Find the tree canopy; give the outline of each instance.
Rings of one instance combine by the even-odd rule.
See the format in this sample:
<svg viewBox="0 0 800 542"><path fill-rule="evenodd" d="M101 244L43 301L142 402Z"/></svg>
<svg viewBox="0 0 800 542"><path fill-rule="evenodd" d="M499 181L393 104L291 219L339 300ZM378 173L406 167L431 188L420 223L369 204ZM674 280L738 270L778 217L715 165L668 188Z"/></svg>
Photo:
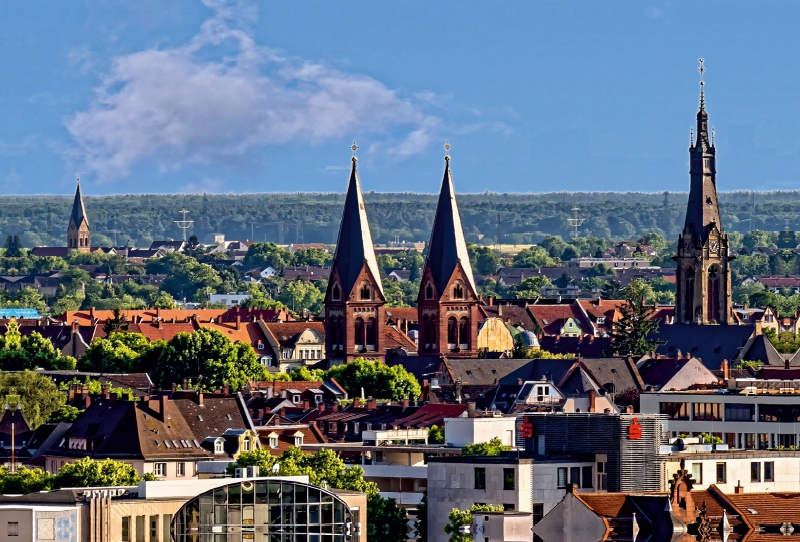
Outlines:
<svg viewBox="0 0 800 542"><path fill-rule="evenodd" d="M61 392L51 379L40 375L33 371L25 370L20 372L0 372L0 388L2 392L4 401L12 408L19 404L23 414L31 427L36 428L47 420L53 412L59 409L66 401L65 394Z"/></svg>
<svg viewBox="0 0 800 542"><path fill-rule="evenodd" d="M365 394L376 398L396 400L409 399L415 399L421 395L421 387L415 377L400 365L389 367L381 362L357 358L351 362L332 367L325 372L325 379L333 378L343 386L351 397L361 396L362 387Z"/></svg>
<svg viewBox="0 0 800 542"><path fill-rule="evenodd" d="M462 450L461 455L466 456L495 456L504 451L509 451L512 449L510 446L504 445L498 437L493 437L489 442L473 443L463 447Z"/></svg>

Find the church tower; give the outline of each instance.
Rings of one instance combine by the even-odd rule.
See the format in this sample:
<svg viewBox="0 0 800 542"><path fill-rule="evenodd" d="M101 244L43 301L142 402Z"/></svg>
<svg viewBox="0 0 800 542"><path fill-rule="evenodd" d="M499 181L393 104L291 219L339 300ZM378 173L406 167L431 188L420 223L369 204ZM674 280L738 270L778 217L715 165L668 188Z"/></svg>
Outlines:
<svg viewBox="0 0 800 542"><path fill-rule="evenodd" d="M90 229L79 182L78 183L67 233L68 248L76 250L80 252L90 252Z"/></svg>
<svg viewBox="0 0 800 542"><path fill-rule="evenodd" d="M427 256L418 297L419 355L439 355L447 357L477 357L477 332L479 300L474 280L455 195L454 187L449 166L450 157L446 154L444 175L437 205L430 242L427 247ZM450 145L446 144L445 149L449 151Z"/></svg>
<svg viewBox="0 0 800 542"><path fill-rule="evenodd" d="M385 298L366 213L357 168L356 147L355 142L352 147L353 153L352 166L336 248L325 298L326 357L333 362L347 362L359 357L374 359L383 359L385 353L383 347L384 340L383 333Z"/></svg>
<svg viewBox="0 0 800 542"><path fill-rule="evenodd" d="M724 232L720 216L716 187L716 154L713 131L709 139L708 116L705 107L703 80L701 80L700 104L696 119L697 139L691 138L689 151L690 155L690 191L683 233L679 236L677 254L675 323L728 324L733 323L730 264L728 237ZM705 70L701 61L701 77Z"/></svg>

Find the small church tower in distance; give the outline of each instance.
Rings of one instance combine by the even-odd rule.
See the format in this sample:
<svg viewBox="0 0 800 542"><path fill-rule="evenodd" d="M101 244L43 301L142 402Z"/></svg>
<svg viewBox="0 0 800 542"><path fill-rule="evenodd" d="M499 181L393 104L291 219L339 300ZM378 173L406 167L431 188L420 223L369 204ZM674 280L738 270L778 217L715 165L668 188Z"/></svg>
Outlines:
<svg viewBox="0 0 800 542"><path fill-rule="evenodd" d="M80 252L90 252L90 229L80 186L79 179L78 181L67 233L68 248L76 250Z"/></svg>
<svg viewBox="0 0 800 542"><path fill-rule="evenodd" d="M697 138L692 137L690 147L690 189L684 229L678 240L677 255L675 324L733 324L730 264L728 237L723 228L720 216L716 186L716 153L713 130L709 138L708 117L705 107L703 74L705 69L700 58L701 88L699 110L696 117L697 129Z"/></svg>
<svg viewBox="0 0 800 542"><path fill-rule="evenodd" d="M420 355L469 358L477 356L477 332L479 300L467 249L450 170L449 143L443 147L448 151L445 157L445 169L437 206L418 298L419 350Z"/></svg>

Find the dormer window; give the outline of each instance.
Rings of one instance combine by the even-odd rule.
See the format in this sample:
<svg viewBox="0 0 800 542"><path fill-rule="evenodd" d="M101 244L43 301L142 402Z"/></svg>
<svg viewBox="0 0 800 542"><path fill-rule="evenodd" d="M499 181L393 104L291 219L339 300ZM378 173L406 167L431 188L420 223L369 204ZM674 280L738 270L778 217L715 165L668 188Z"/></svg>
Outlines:
<svg viewBox="0 0 800 542"><path fill-rule="evenodd" d="M300 399L300 395L298 394L294 394L292 400L293 403L298 404L301 402Z"/></svg>
<svg viewBox="0 0 800 542"><path fill-rule="evenodd" d="M605 317L598 317L597 319L597 323L600 324L605 324Z"/></svg>
<svg viewBox="0 0 800 542"><path fill-rule="evenodd" d="M332 300L337 301L341 300L341 292L338 284L334 284L332 291Z"/></svg>
<svg viewBox="0 0 800 542"><path fill-rule="evenodd" d="M249 438L245 438L243 441L243 451L250 451L251 447L250 439Z"/></svg>
<svg viewBox="0 0 800 542"><path fill-rule="evenodd" d="M360 292L360 298L362 301L366 301L371 300L371 290L369 286L370 285L364 284L361 289Z"/></svg>
<svg viewBox="0 0 800 542"><path fill-rule="evenodd" d="M298 431L294 435L294 446L302 446L303 442L303 434Z"/></svg>
<svg viewBox="0 0 800 542"><path fill-rule="evenodd" d="M278 447L278 439L279 435L275 432L271 432L268 436L268 444L270 448L274 449Z"/></svg>
<svg viewBox="0 0 800 542"><path fill-rule="evenodd" d="M224 453L224 443L222 439L216 439L214 445L214 453L216 454L220 454Z"/></svg>

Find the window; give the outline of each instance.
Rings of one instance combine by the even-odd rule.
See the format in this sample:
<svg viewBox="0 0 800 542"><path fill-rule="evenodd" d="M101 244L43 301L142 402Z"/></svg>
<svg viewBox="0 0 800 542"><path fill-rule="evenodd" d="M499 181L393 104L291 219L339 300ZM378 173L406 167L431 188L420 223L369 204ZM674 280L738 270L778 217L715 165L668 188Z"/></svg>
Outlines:
<svg viewBox="0 0 800 542"><path fill-rule="evenodd" d="M269 444L270 448L274 448L273 449L278 447L278 437L276 436L270 436L269 439Z"/></svg>
<svg viewBox="0 0 800 542"><path fill-rule="evenodd" d="M597 462L597 480L598 478L597 489L599 490L603 490L603 491L607 490L607 474L605 471L605 462Z"/></svg>
<svg viewBox="0 0 800 542"><path fill-rule="evenodd" d="M485 468L480 468L476 467L474 470L474 489L486 489L486 472Z"/></svg>
<svg viewBox="0 0 800 542"><path fill-rule="evenodd" d="M216 439L214 445L214 453L216 454L220 454L224 452L224 444L222 439Z"/></svg>
<svg viewBox="0 0 800 542"><path fill-rule="evenodd" d="M722 420L721 407L723 406L719 403L693 403L693 420L720 421Z"/></svg>
<svg viewBox="0 0 800 542"><path fill-rule="evenodd" d="M751 482L761 482L761 464L758 462L751 462Z"/></svg>
<svg viewBox="0 0 800 542"><path fill-rule="evenodd" d="M431 285L429 284L428 284L425 290L425 299L428 300L432 300L434 297L433 289Z"/></svg>
<svg viewBox="0 0 800 542"><path fill-rule="evenodd" d="M726 483L726 463L722 462L716 464L716 483L722 483L722 484Z"/></svg>
<svg viewBox="0 0 800 542"><path fill-rule="evenodd" d="M503 490L515 490L515 469L511 468L503 468Z"/></svg>
<svg viewBox="0 0 800 542"><path fill-rule="evenodd" d="M689 420L689 403L665 402L660 402L660 413L667 415L670 419L679 420Z"/></svg>
<svg viewBox="0 0 800 542"><path fill-rule="evenodd" d="M800 421L800 413L797 405L782 405L770 404L768 405L759 405L759 421L764 422L793 423Z"/></svg>
<svg viewBox="0 0 800 542"><path fill-rule="evenodd" d="M340 300L341 296L340 289L338 284L335 284L332 290L332 298L335 302L336 301Z"/></svg>
<svg viewBox="0 0 800 542"><path fill-rule="evenodd" d="M121 517L121 534L122 542L131 542L130 531L131 516Z"/></svg>
<svg viewBox="0 0 800 542"><path fill-rule="evenodd" d="M362 301L366 301L371 300L371 291L369 285L365 284L364 284L361 289L360 294L360 298Z"/></svg>
<svg viewBox="0 0 800 542"><path fill-rule="evenodd" d="M515 504L513 503L504 503L503 506L503 511L506 512L514 512L515 510ZM488 538L487 536L486 541L488 542Z"/></svg>
<svg viewBox="0 0 800 542"><path fill-rule="evenodd" d="M532 513L533 525L535 525L543 519L544 513L544 503L533 503ZM542 539L538 535L534 534L533 539L534 542L542 542Z"/></svg>
<svg viewBox="0 0 800 542"><path fill-rule="evenodd" d="M569 480L570 485L574 485L580 488L580 477L581 471L580 467L570 467L570 482Z"/></svg>
<svg viewBox="0 0 800 542"><path fill-rule="evenodd" d="M764 482L774 482L774 462L764 462L763 470L764 476Z"/></svg>
<svg viewBox="0 0 800 542"><path fill-rule="evenodd" d="M583 466L582 469L582 481L581 488L586 489L593 489L593 470L591 466Z"/></svg>
<svg viewBox="0 0 800 542"><path fill-rule="evenodd" d="M298 404L301 402L300 399L300 395L298 394L294 394L292 400L292 401L294 404Z"/></svg>
<svg viewBox="0 0 800 542"><path fill-rule="evenodd" d="M10 536L19 536L19 523L17 522L8 522L7 525L7 535Z"/></svg>
<svg viewBox="0 0 800 542"><path fill-rule="evenodd" d="M153 472L155 476L160 477L162 477L166 476L166 463L155 463L153 468Z"/></svg>
<svg viewBox="0 0 800 542"><path fill-rule="evenodd" d="M692 477L698 484L702 484L702 463L694 463L691 465Z"/></svg>
<svg viewBox="0 0 800 542"><path fill-rule="evenodd" d="M460 300L464 299L464 290L460 283L458 283L454 286L453 291L453 299Z"/></svg>
<svg viewBox="0 0 800 542"><path fill-rule="evenodd" d="M243 441L243 451L250 451L251 446L249 438L244 438Z"/></svg>
<svg viewBox="0 0 800 542"><path fill-rule="evenodd" d="M264 343L260 342L258 343L257 344L257 349L259 350L263 350L264 348Z"/></svg>
<svg viewBox="0 0 800 542"><path fill-rule="evenodd" d="M562 488L566 488L567 480L567 469L562 467L557 469L557 488L561 489Z"/></svg>
<svg viewBox="0 0 800 542"><path fill-rule="evenodd" d="M185 463L179 461L176 465L176 475L179 476L185 476Z"/></svg>
<svg viewBox="0 0 800 542"><path fill-rule="evenodd" d="M294 439L294 445L297 446L301 446L303 443L303 435L296 435Z"/></svg>
<svg viewBox="0 0 800 542"><path fill-rule="evenodd" d="M749 404L730 403L725 405L725 421L755 421L755 405Z"/></svg>
<svg viewBox="0 0 800 542"><path fill-rule="evenodd" d="M770 448L770 434L758 434L758 449L763 450Z"/></svg>
<svg viewBox="0 0 800 542"><path fill-rule="evenodd" d="M150 535L149 542L158 542L158 537L159 533L158 528L158 523L159 515L154 515L149 517L150 529Z"/></svg>

